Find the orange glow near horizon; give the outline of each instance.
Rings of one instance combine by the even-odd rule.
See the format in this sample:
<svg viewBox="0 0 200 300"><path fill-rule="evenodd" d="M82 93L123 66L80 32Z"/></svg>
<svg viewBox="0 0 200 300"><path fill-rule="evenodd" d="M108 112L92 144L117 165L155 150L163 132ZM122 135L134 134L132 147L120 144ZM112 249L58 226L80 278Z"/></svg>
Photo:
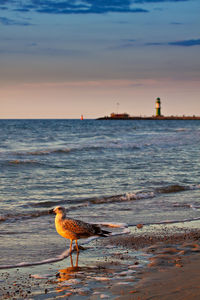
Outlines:
<svg viewBox="0 0 200 300"><path fill-rule="evenodd" d="M106 115L116 111L116 103L120 102L119 109L121 113L127 112L131 115L153 115L155 112L155 99L160 96L162 104L162 111L164 115L200 115L200 104L198 100L194 101L194 99L198 99L199 91L199 86L198 82L185 82L184 87L182 82L178 82L163 80L142 80L138 81L122 80L109 80L107 81L91 81L51 83L28 83L14 85L8 89L4 87L0 92L0 118L80 118L81 114L86 118L95 118ZM193 105L191 106L190 98L193 98Z"/></svg>

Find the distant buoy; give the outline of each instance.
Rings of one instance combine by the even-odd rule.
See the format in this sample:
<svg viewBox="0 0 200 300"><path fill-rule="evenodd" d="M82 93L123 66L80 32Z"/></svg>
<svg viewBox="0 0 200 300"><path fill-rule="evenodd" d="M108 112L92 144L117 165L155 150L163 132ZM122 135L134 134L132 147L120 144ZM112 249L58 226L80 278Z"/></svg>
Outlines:
<svg viewBox="0 0 200 300"><path fill-rule="evenodd" d="M83 115L81 115L81 120L83 120Z"/></svg>

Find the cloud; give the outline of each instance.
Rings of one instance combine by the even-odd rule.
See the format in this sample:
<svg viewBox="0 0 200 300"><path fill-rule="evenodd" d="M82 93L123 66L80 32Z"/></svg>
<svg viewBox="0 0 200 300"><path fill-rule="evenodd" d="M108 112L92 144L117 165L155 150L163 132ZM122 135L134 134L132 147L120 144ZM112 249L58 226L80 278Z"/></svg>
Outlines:
<svg viewBox="0 0 200 300"><path fill-rule="evenodd" d="M178 25L176 26L183 25L183 23L177 22L172 22L169 24L174 25Z"/></svg>
<svg viewBox="0 0 200 300"><path fill-rule="evenodd" d="M57 2L49 0L45 0L47 1L40 1L40 4L38 8L36 8L37 13L38 12L44 13L65 14L103 14L111 12L124 13L140 13L147 12L147 10L139 8L131 8L132 1L128 0L90 0L74 1L72 2L71 0L65 1L57 1Z"/></svg>
<svg viewBox="0 0 200 300"><path fill-rule="evenodd" d="M200 39L192 39L188 40L185 40L169 42L164 43L160 42L159 44L159 42L155 42L147 43L144 45L149 46L167 46L165 45L174 46L190 47L195 46L200 46Z"/></svg>
<svg viewBox="0 0 200 300"><path fill-rule="evenodd" d="M7 4L8 3L13 1L9 0L1 0L1 3L0 4L3 5Z"/></svg>
<svg viewBox="0 0 200 300"><path fill-rule="evenodd" d="M137 4L152 3L157 3L172 2L186 2L191 0L135 0L134 2Z"/></svg>
<svg viewBox="0 0 200 300"><path fill-rule="evenodd" d="M168 43L168 45L177 46L189 47L194 46L200 46L200 39L189 39L191 40L186 40L171 42Z"/></svg>
<svg viewBox="0 0 200 300"><path fill-rule="evenodd" d="M146 43L145 46L162 46L167 45L167 43L155 42L148 42L150 43Z"/></svg>
<svg viewBox="0 0 200 300"><path fill-rule="evenodd" d="M27 12L32 11L40 13L55 14L94 14L117 13L145 13L149 12L149 10L142 8L135 7L139 4L147 4L155 3L174 2L174 3L181 2L192 1L190 0L20 0L22 1L14 0L0 0L1 4L0 9L7 9L23 13Z"/></svg>
<svg viewBox="0 0 200 300"><path fill-rule="evenodd" d="M0 22L2 25L11 26L17 25L18 26L28 26L32 25L32 24L28 22L20 21L15 20L4 17L0 17Z"/></svg>
<svg viewBox="0 0 200 300"><path fill-rule="evenodd" d="M20 1L14 0L6 0L8 1L3 0L1 4L8 8L15 11L22 12L34 11L39 13L58 14L94 14L117 13L145 13L149 11L142 8L133 7L134 1L132 0L56 0L58 1L52 0L24 0ZM4 7L2 5L1 9Z"/></svg>
<svg viewBox="0 0 200 300"><path fill-rule="evenodd" d="M27 12L31 11L27 8L17 8L15 9L14 10L14 11L19 12Z"/></svg>

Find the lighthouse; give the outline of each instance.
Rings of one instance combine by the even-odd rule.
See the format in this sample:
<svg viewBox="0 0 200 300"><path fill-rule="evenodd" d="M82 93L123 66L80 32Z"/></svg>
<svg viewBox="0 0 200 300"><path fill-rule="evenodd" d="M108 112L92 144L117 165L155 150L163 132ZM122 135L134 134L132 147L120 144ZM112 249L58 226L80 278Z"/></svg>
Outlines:
<svg viewBox="0 0 200 300"><path fill-rule="evenodd" d="M161 103L160 98L157 98L156 101L156 117L160 117L161 115Z"/></svg>

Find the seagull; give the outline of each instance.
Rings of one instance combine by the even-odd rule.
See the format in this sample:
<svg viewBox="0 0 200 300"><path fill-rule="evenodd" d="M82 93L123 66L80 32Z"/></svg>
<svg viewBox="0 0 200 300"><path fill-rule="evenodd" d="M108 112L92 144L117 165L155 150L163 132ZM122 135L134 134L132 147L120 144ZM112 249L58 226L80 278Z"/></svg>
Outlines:
<svg viewBox="0 0 200 300"><path fill-rule="evenodd" d="M77 240L83 238L87 238L93 236L98 236L105 237L109 235L110 233L109 231L103 230L97 225L84 222L80 220L71 219L66 217L66 211L64 207L59 206L49 211L49 213L54 214L56 214L55 221L55 226L58 233L59 234L63 237L71 240L69 251L72 252L72 246L73 240L75 240L77 252L79 252L79 249Z"/></svg>

